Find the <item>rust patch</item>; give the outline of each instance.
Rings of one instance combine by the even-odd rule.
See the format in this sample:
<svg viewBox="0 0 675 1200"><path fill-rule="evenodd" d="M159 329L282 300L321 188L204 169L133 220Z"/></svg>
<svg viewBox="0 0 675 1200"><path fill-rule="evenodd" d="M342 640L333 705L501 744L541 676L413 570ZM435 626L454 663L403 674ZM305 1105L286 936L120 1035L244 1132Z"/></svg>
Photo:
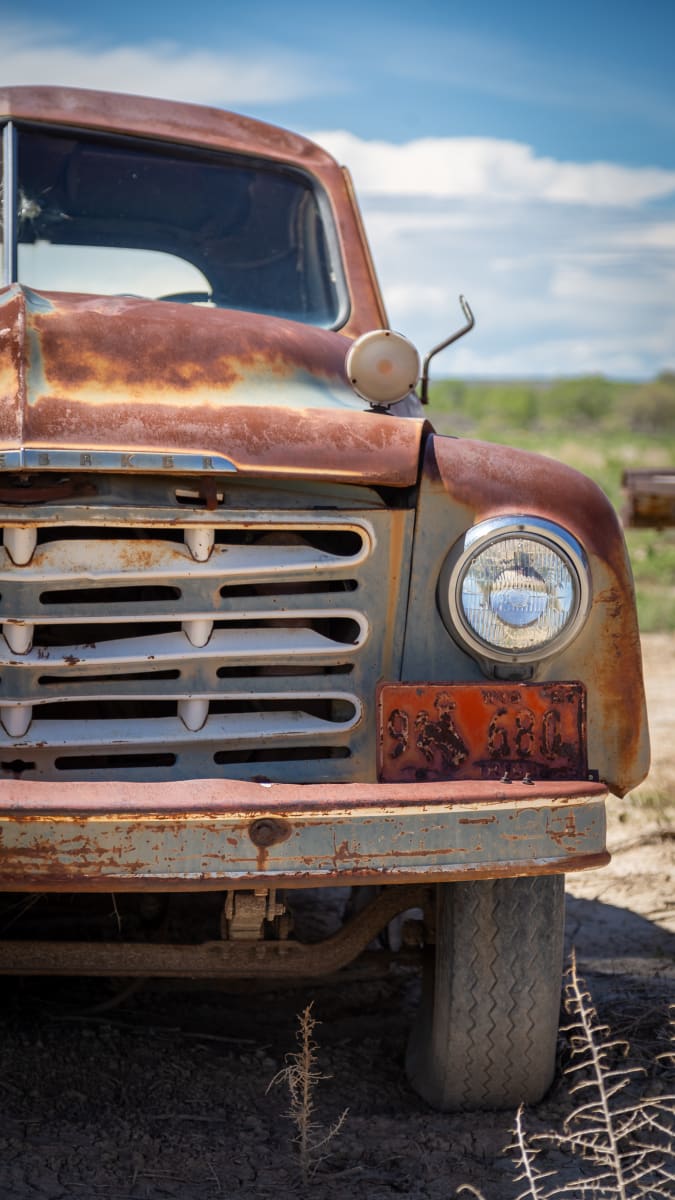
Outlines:
<svg viewBox="0 0 675 1200"><path fill-rule="evenodd" d="M0 440L7 445L19 444L22 433L22 425L25 397L24 345L25 333L25 307L22 294L13 288L0 294Z"/></svg>
<svg viewBox="0 0 675 1200"><path fill-rule="evenodd" d="M305 137L252 118L214 108L163 100L84 89L32 85L0 88L0 112L5 116L69 126L98 128L123 133L143 133L171 141L182 141L243 150L250 154L273 155L285 161L319 168L332 165L334 161L326 151Z"/></svg>
<svg viewBox="0 0 675 1200"><path fill-rule="evenodd" d="M328 391L328 401L349 389L344 374L344 355L350 343L343 335L257 314L195 309L185 306L130 299L53 296L50 311L27 311L22 292L14 286L5 296L5 340L16 363L0 377L6 393L0 412L0 442L47 450L65 448L86 452L104 448L126 453L143 450L169 454L173 451L205 456L221 454L252 475L272 473L407 487L416 483L424 422L350 409L301 407L305 395L310 406L318 391ZM282 380L277 407L250 403L250 387L259 399L266 385ZM30 361L24 387L23 367L24 317L29 325Z"/></svg>
<svg viewBox="0 0 675 1200"><path fill-rule="evenodd" d="M345 383L344 358L350 342L342 335L283 319L235 310L207 310L133 298L52 296L52 312L28 312L28 326L38 336L47 388L71 394L89 382L106 390L121 388L135 393L138 389L172 391L182 395L200 389L227 391L250 374L264 374L269 370L288 375L303 370L317 376Z"/></svg>
<svg viewBox="0 0 675 1200"><path fill-rule="evenodd" d="M168 821L207 813L215 819L225 814L252 820L269 817L289 819L291 813L337 813L344 810L414 808L427 813L432 806L450 807L521 801L557 804L587 800L603 801L608 789L601 783L582 781L538 781L534 792L516 781L507 789L488 781L441 781L433 783L349 784L276 784L262 789L259 784L236 780L196 780L160 783L44 782L0 780L0 815L9 814L13 820L51 822L55 817L102 816L127 820L155 818Z"/></svg>
<svg viewBox="0 0 675 1200"><path fill-rule="evenodd" d="M576 827L575 817L573 812L569 812L562 814L552 814L547 821L547 834L554 841L562 847L569 841L573 841L581 837Z"/></svg>
<svg viewBox="0 0 675 1200"><path fill-rule="evenodd" d="M494 816L469 818L458 818L458 824L463 825L489 825L496 822L496 817Z"/></svg>
<svg viewBox="0 0 675 1200"><path fill-rule="evenodd" d="M13 506L30 505L78 496L92 496L97 494L97 489L94 484L80 479L59 481L55 483L45 482L44 477L23 474L10 475L0 488L0 502Z"/></svg>
<svg viewBox="0 0 675 1200"><path fill-rule="evenodd" d="M358 851L351 847L348 841L344 840L340 844L334 843L333 861L336 871L339 863L358 859L363 857Z"/></svg>
<svg viewBox="0 0 675 1200"><path fill-rule="evenodd" d="M268 848L274 845L282 843L290 837L293 831L291 825L288 821L276 817L272 818L262 818L255 821L248 827L248 835L253 844L259 848Z"/></svg>
<svg viewBox="0 0 675 1200"><path fill-rule="evenodd" d="M321 886L334 883L340 886L368 884L396 885L443 882L569 873L575 871L604 867L612 860L608 851L566 855L554 861L531 863L523 862L484 866L477 865L423 868L379 869L355 867L321 873ZM153 892L210 892L223 890L223 878L188 879L153 880L151 886L137 879L109 876L104 880L94 877L72 876L55 871L48 879L19 870L14 874L8 871L3 877L3 890L21 892L57 892L62 891L82 893L137 892L149 886ZM316 888L317 876L311 870L291 872L284 875L285 886L296 888ZM244 887L279 886L278 877L259 869L257 874L247 874Z"/></svg>
<svg viewBox="0 0 675 1200"><path fill-rule="evenodd" d="M248 835L257 851L256 864L258 872L264 872L267 867L269 856L269 849L273 846L282 843L288 839L293 831L291 825L288 821L274 817L263 817L249 824Z"/></svg>
<svg viewBox="0 0 675 1200"><path fill-rule="evenodd" d="M428 466L431 475L441 479L453 498L472 512L476 522L492 516L517 512L540 516L563 525L580 541L587 553L614 560L624 561L623 539L618 519L611 504L598 485L578 471L543 455L490 443L434 436L428 443Z"/></svg>
<svg viewBox="0 0 675 1200"><path fill-rule="evenodd" d="M417 778L519 780L532 787L535 779L566 780L587 779L585 689L578 681L537 684L457 684L440 682L432 684L383 684L378 690L379 738L379 777L388 782Z"/></svg>

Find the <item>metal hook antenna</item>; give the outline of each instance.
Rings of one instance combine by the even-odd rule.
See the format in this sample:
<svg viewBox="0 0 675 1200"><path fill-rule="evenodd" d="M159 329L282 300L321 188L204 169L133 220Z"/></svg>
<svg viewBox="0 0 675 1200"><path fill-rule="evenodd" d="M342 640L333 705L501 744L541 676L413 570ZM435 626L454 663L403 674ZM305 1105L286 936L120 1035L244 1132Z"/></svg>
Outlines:
<svg viewBox="0 0 675 1200"><path fill-rule="evenodd" d="M424 357L421 381L421 390L420 399L422 404L428 404L429 365L432 358L441 351L445 349L469 332L475 326L475 318L468 302L464 296L460 294L459 301L467 323L441 343L433 347Z"/></svg>

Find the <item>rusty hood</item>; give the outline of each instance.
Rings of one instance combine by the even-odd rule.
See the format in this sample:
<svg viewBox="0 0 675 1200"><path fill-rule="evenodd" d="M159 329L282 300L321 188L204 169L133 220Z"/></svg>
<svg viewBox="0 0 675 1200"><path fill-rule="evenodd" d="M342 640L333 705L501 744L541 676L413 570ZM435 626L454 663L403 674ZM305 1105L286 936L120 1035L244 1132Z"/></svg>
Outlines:
<svg viewBox="0 0 675 1200"><path fill-rule="evenodd" d="M102 297L38 293L16 284L0 291L0 450L5 466L16 457L7 451L37 451L44 466L63 460L63 452L81 453L83 466L98 451L116 452L130 462L144 454L201 456L204 461L222 458L243 474L322 478L399 487L412 485L417 480L423 420L371 413L352 391L345 376L344 359L351 341L343 335L271 316L126 297Z"/></svg>

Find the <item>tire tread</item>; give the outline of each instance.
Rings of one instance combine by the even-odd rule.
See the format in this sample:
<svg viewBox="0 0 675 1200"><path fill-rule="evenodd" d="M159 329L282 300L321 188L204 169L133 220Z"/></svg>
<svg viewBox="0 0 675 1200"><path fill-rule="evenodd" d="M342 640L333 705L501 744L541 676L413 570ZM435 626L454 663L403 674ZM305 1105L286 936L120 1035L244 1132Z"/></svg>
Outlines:
<svg viewBox="0 0 675 1200"><path fill-rule="evenodd" d="M447 1111L468 1108L499 1108L537 1102L550 1085L554 1067L561 984L564 882L561 876L490 880L438 886L437 942L435 955L427 966L419 1021L411 1036L407 1060L408 1075L415 1089L434 1107Z"/></svg>

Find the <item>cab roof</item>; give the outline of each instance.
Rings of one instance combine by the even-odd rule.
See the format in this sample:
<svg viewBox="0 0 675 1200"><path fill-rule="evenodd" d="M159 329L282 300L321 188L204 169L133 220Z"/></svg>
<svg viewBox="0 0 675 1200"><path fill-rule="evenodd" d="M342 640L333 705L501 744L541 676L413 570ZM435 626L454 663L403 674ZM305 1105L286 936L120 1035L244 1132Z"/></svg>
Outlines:
<svg viewBox="0 0 675 1200"><path fill-rule="evenodd" d="M0 88L0 123L7 120L162 140L170 143L231 152L268 159L302 169L314 176L324 189L332 206L350 300L350 315L340 331L353 338L369 330L388 326L387 317L349 173L327 151L303 136L258 120L216 108L138 96L64 87L18 86Z"/></svg>
<svg viewBox="0 0 675 1200"><path fill-rule="evenodd" d="M273 157L314 170L338 165L327 152L305 137L255 119L216 108L139 96L73 88L40 86L0 87L0 118L101 130L123 134L146 136Z"/></svg>

